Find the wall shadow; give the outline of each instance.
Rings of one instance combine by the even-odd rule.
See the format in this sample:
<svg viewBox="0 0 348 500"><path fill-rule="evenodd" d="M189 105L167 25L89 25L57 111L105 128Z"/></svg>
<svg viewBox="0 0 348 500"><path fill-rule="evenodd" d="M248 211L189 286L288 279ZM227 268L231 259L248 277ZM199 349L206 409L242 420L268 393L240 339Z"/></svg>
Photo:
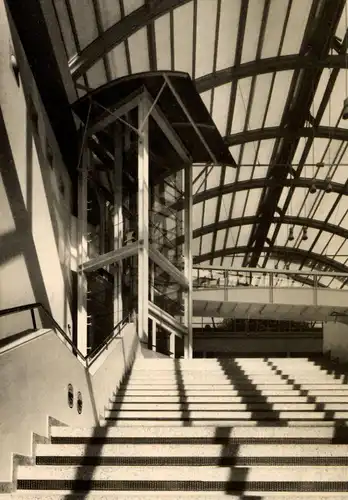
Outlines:
<svg viewBox="0 0 348 500"><path fill-rule="evenodd" d="M1 175L6 194L8 204L12 214L16 230L6 236L7 260L11 258L10 251L11 245L14 253L13 258L22 253L26 264L26 267L36 302L41 302L51 312L47 291L44 282L38 257L31 229L32 214L28 212L23 196L9 139L6 128L2 111L0 108L0 162L2 166ZM27 168L31 167L29 162ZM13 238L11 241L10 234Z"/></svg>

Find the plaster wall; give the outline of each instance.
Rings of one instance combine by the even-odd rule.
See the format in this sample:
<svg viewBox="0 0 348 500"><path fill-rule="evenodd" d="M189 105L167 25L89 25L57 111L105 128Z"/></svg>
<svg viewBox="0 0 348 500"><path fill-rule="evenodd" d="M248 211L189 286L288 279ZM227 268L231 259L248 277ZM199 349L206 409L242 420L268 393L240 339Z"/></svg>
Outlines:
<svg viewBox="0 0 348 500"><path fill-rule="evenodd" d="M70 228L71 186L69 177L61 158L59 150L38 95L34 81L19 42L14 34L12 40L4 3L0 1L0 204L0 309L8 308L33 302L42 302L50 311L58 323L67 331L71 320L71 302L72 298L70 264ZM29 312L0 319L0 339L31 327ZM16 56L20 71L20 80L18 86L9 60L14 51L13 46L16 50Z"/></svg>
<svg viewBox="0 0 348 500"><path fill-rule="evenodd" d="M12 479L13 453L32 457L32 432L48 438L48 418L52 417L68 425L79 427L96 425L104 412L104 407L117 389L127 368L130 367L139 347L139 343L134 324L129 324L124 327L120 338L115 339L109 348L88 372L53 330L36 332L34 337L26 343L0 354L0 440L1 444L0 455L0 483L9 483ZM71 409L68 404L68 384L72 384L75 396L74 405ZM81 414L77 413L76 395L79 390L82 394L83 402L83 410Z"/></svg>

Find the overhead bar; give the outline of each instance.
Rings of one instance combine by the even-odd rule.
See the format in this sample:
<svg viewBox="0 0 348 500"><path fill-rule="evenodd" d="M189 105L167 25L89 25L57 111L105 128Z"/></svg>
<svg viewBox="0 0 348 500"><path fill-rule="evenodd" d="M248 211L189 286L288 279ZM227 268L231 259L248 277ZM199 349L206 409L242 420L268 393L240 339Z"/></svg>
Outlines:
<svg viewBox="0 0 348 500"><path fill-rule="evenodd" d="M139 127L140 134L147 120L151 114L159 99L166 85L166 82L164 82L155 99L152 103L149 110L148 111L143 120Z"/></svg>
<svg viewBox="0 0 348 500"><path fill-rule="evenodd" d="M151 107L151 115L174 148L179 155L182 159L184 163L192 163L192 159L189 153L179 137L174 130L161 110L156 104L154 106L154 101L148 92L145 89L146 96Z"/></svg>
<svg viewBox="0 0 348 500"><path fill-rule="evenodd" d="M91 272L101 268L107 265L113 264L126 258L133 256L137 254L140 243L137 241L135 242L117 249L91 259L79 266L80 269L86 272Z"/></svg>
<svg viewBox="0 0 348 500"><path fill-rule="evenodd" d="M176 266L175 266L167 259L156 249L155 249L152 244L149 248L149 256L152 261L156 264L164 271L168 274L179 284L186 289L188 288L188 281L184 274L178 270Z"/></svg>
<svg viewBox="0 0 348 500"><path fill-rule="evenodd" d="M138 90L132 94L125 100L114 110L109 110L95 101L95 104L104 109L107 113L103 118L93 125L88 129L88 135L90 136L102 130L111 124L120 119L120 117L124 115L139 105L141 94ZM132 128L134 128L130 124L126 124Z"/></svg>

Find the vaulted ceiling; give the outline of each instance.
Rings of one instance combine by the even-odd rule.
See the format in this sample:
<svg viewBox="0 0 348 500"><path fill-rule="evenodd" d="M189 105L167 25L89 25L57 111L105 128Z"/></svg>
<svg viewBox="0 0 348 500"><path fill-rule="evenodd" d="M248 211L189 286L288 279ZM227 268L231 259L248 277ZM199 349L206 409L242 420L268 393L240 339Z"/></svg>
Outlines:
<svg viewBox="0 0 348 500"><path fill-rule="evenodd" d="M347 6L345 0L53 0L55 17L65 48L69 71L80 96L84 94L83 87L94 89L115 78L144 71L175 70L188 72L220 132L225 139L238 167L194 165L194 253L197 262L231 267L289 265L291 269L322 269L348 272L348 150L348 122L342 119L343 102L347 95ZM342 281L329 279L324 285L342 286ZM289 229L293 228L294 240L288 241ZM303 227L307 227L307 239L303 239ZM316 190L310 187L315 179Z"/></svg>

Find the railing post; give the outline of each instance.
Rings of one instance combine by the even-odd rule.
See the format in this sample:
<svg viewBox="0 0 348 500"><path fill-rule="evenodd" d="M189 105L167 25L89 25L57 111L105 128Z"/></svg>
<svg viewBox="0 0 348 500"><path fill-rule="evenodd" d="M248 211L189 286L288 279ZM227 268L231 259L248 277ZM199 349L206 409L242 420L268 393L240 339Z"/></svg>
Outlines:
<svg viewBox="0 0 348 500"><path fill-rule="evenodd" d="M37 330L37 326L35 314L35 310L33 308L30 310L31 314L31 315L33 327L34 330Z"/></svg>
<svg viewBox="0 0 348 500"><path fill-rule="evenodd" d="M175 358L175 335L172 331L170 334L170 344L169 348L170 352L170 356L171 358Z"/></svg>

